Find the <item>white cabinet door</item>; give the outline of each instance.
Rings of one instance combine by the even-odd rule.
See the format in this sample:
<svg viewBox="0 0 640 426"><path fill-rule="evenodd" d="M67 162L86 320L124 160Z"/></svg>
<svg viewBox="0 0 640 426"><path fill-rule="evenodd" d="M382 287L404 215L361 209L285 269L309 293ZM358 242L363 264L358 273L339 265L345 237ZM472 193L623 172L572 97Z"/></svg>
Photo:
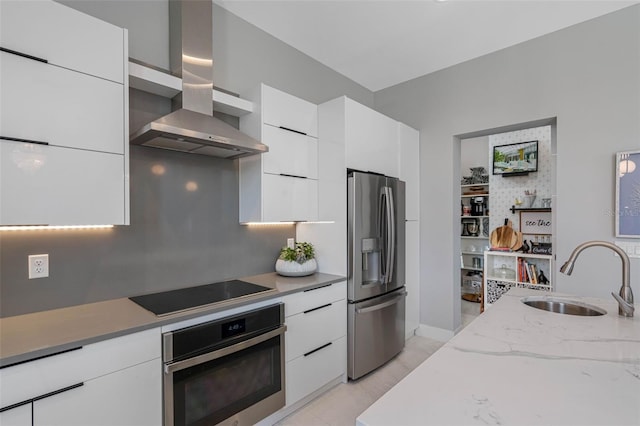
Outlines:
<svg viewBox="0 0 640 426"><path fill-rule="evenodd" d="M317 180L267 174L263 174L262 196L263 210L263 221L269 222L274 221L302 221L317 220L318 210Z"/></svg>
<svg viewBox="0 0 640 426"><path fill-rule="evenodd" d="M420 248L419 239L420 227L418 221L406 221L406 237L405 241L406 249L405 267L406 269L405 274L407 295L406 302L406 313L405 330L407 338L413 335L419 326L420 304L420 273L419 269L420 265Z"/></svg>
<svg viewBox="0 0 640 426"><path fill-rule="evenodd" d="M329 344L306 356L301 356L287 363L286 368L286 405L290 405L294 403L320 388L334 379L343 375L346 370L346 337L343 337Z"/></svg>
<svg viewBox="0 0 640 426"><path fill-rule="evenodd" d="M52 145L123 154L125 150L124 86L113 82L2 52L0 64L2 87L0 94L0 136L46 142Z"/></svg>
<svg viewBox="0 0 640 426"><path fill-rule="evenodd" d="M419 220L420 199L419 188L419 181L420 177L419 168L420 163L419 152L419 132L416 130L402 123L398 123L399 161L399 178L406 182L405 192L406 196L406 220Z"/></svg>
<svg viewBox="0 0 640 426"><path fill-rule="evenodd" d="M397 122L382 114L345 97L346 101L345 127L346 131L346 167L366 172L369 171L383 174L387 176L398 177L398 163Z"/></svg>
<svg viewBox="0 0 640 426"><path fill-rule="evenodd" d="M83 386L55 395L35 401L33 410L34 414L33 425L62 426L110 426L117 425L156 426L162 424L162 366L159 358L85 382Z"/></svg>
<svg viewBox="0 0 640 426"><path fill-rule="evenodd" d="M265 124L262 129L262 142L269 146L269 151L262 155L264 173L281 174L304 177L314 179L318 179L318 139L300 134L285 130Z"/></svg>
<svg viewBox="0 0 640 426"><path fill-rule="evenodd" d="M0 426L32 426L32 404L28 403L6 411L0 412Z"/></svg>
<svg viewBox="0 0 640 426"><path fill-rule="evenodd" d="M105 153L23 143L0 140L0 223L7 225L76 225L123 224L125 220L124 173L124 159L123 155Z"/></svg>
<svg viewBox="0 0 640 426"><path fill-rule="evenodd" d="M53 1L38 1L4 0L0 4L0 38L2 47L44 59L50 63L124 84L125 59L126 37L123 29ZM9 85L3 85L3 91Z"/></svg>
<svg viewBox="0 0 640 426"><path fill-rule="evenodd" d="M317 105L266 85L262 85L262 122L277 127L282 127L299 132L312 137L318 137L318 122Z"/></svg>

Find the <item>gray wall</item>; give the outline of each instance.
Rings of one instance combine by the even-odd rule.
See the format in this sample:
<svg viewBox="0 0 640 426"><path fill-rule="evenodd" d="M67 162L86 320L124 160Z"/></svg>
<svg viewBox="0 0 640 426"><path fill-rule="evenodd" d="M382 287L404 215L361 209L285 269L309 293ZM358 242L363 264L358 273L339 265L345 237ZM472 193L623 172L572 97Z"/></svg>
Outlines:
<svg viewBox="0 0 640 426"><path fill-rule="evenodd" d="M640 5L617 12L375 93L376 109L421 130L421 323L453 331L460 325L459 300L459 270L455 261L459 252L459 237L454 232L459 206L459 162L460 144L454 136L557 116L557 198L553 201L557 219L556 270L578 243L591 239L614 240L614 218L611 213L615 197L614 152L640 149ZM620 260L604 249L594 248L582 253L571 278L558 273L557 289L563 292L607 298L620 287ZM640 260L632 259L632 277L635 293L640 294Z"/></svg>
<svg viewBox="0 0 640 426"><path fill-rule="evenodd" d="M0 233L0 318L8 316L212 282L240 276L273 271L279 248L296 233L293 226L246 227L238 224L238 181L237 162L140 147L131 147L131 225L107 231L32 231ZM362 87L214 5L214 33L215 85L241 94L263 82L318 104L344 94L372 106L373 94ZM160 67L168 68L168 8L166 0L150 1L82 1L60 1L103 20L129 29L130 56ZM132 89L130 103L131 130L169 111L170 101ZM27 280L27 255L47 252L50 257L50 278ZM198 182L198 190L192 193L184 189L187 181ZM158 164L165 167L165 175L153 175L151 168Z"/></svg>

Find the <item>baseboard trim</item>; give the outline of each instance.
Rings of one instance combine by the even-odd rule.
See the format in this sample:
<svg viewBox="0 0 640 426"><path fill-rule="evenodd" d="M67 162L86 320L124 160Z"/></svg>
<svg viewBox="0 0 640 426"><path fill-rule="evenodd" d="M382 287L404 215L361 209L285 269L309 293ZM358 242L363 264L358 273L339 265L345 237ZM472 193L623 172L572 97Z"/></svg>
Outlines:
<svg viewBox="0 0 640 426"><path fill-rule="evenodd" d="M418 336L425 337L440 341L442 342L446 342L456 335L453 331L436 327L420 324L414 333Z"/></svg>

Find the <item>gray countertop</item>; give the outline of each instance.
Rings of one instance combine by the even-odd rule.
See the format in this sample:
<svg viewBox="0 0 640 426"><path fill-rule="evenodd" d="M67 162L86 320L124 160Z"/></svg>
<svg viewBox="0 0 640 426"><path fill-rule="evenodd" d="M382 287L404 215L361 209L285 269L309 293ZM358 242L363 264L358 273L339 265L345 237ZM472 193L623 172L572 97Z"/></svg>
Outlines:
<svg viewBox="0 0 640 426"><path fill-rule="evenodd" d="M188 319L290 294L342 281L347 278L341 276L319 273L304 277L285 277L272 273L238 278L244 281L265 286L274 290L234 299L165 316L159 317L126 298L117 299L22 315L0 319L0 367L17 363L103 340Z"/></svg>

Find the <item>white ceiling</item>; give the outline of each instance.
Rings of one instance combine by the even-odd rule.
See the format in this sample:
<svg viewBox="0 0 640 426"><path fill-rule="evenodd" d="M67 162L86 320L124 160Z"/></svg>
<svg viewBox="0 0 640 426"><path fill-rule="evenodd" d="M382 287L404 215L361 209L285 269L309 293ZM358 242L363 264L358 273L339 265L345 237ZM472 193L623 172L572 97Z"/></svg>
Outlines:
<svg viewBox="0 0 640 426"><path fill-rule="evenodd" d="M236 15L372 91L376 91L498 50L629 6L640 1L592 0L584 1L542 0L538 1L516 0L489 1L485 0L452 0L446 1L424 0L280 0L213 0L218 4Z"/></svg>

